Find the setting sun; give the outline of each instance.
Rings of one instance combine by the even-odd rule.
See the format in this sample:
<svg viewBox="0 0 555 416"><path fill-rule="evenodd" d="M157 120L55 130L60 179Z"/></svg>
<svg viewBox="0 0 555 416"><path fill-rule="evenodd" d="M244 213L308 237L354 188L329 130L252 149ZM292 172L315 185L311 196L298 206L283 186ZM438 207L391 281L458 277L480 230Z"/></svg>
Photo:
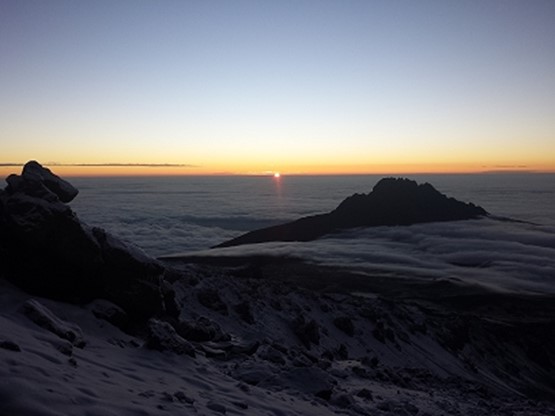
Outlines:
<svg viewBox="0 0 555 416"><path fill-rule="evenodd" d="M281 176L282 175L278 172L276 172L273 174L274 178L280 178Z"/></svg>

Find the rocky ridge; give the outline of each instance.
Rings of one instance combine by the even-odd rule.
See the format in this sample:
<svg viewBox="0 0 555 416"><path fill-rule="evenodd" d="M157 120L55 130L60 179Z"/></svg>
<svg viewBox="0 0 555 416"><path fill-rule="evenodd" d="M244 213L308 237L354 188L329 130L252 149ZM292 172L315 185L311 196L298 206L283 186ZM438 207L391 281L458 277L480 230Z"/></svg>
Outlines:
<svg viewBox="0 0 555 416"><path fill-rule="evenodd" d="M216 248L275 241L309 241L340 230L358 227L407 225L420 223L474 219L488 215L484 209L471 203L465 203L446 196L438 191L431 184L418 184L412 180L400 178L384 178L377 183L370 194L355 194L347 198L334 210L329 213L305 217L292 222L249 232L231 240L218 244Z"/></svg>

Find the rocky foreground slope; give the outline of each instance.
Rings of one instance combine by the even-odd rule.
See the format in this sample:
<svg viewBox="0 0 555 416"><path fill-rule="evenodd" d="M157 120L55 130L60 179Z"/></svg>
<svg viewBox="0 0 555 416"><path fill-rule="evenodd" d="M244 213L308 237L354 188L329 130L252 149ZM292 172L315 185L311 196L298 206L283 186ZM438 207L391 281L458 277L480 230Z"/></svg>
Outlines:
<svg viewBox="0 0 555 416"><path fill-rule="evenodd" d="M414 297L397 298L386 290L351 294L359 277L346 271L274 259L253 263L245 258L233 265L160 263L110 235L81 223L66 203L77 191L38 164L30 163L20 177L12 177L0 197L0 415L143 415L214 414L257 415L555 415L555 302L551 297L510 295L453 287L443 291L443 283L436 284L429 293L422 287ZM327 290L329 279L340 281L346 290Z"/></svg>

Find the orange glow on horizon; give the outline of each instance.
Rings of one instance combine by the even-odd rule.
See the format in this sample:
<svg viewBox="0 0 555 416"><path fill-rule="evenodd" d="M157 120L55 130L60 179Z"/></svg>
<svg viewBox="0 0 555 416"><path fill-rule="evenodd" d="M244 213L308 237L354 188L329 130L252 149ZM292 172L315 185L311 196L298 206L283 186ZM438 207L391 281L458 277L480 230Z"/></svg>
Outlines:
<svg viewBox="0 0 555 416"><path fill-rule="evenodd" d="M258 166L241 166L187 167L162 166L158 167L140 166L67 166L42 164L59 176L64 177L157 176L174 176L257 175L266 175L270 172L275 179L285 175L324 175L379 174L390 175L413 174L472 174L488 172L519 172L526 173L530 172L555 173L555 166L546 164L521 166L465 163L455 164L440 163L434 164L376 164L354 165L285 165L278 171L274 170L270 171ZM13 166L0 166L0 176L5 178L11 174L21 174L22 166L11 165Z"/></svg>

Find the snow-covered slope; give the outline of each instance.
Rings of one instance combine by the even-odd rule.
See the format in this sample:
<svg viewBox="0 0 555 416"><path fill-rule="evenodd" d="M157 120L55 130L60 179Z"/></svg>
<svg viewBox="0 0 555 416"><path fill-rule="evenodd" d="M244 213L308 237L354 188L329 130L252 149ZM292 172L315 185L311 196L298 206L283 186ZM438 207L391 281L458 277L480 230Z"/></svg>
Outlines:
<svg viewBox="0 0 555 416"><path fill-rule="evenodd" d="M73 415L248 414L257 415L398 414L484 414L546 415L555 413L555 405L545 400L553 397L552 355L548 346L536 345L535 357L529 347L541 331L524 332L526 325L518 326L511 314L506 315L504 323L493 307L488 317L472 314L456 314L446 308L410 302L393 302L379 298L315 292L281 283L240 277L241 272L209 267L187 266L174 274L178 303L182 308L181 317L170 323L179 332L160 330L161 321L150 321L149 326L155 330L129 335L101 318L107 302L97 302L84 306L69 305L45 299L33 298L3 281L1 290L0 309L0 415ZM54 320L54 325L43 325L29 313L29 303ZM191 352L179 349L180 341L192 347ZM71 327L80 337L66 336Z"/></svg>
<svg viewBox="0 0 555 416"><path fill-rule="evenodd" d="M214 256L194 259L178 257L158 262L102 230L84 225L64 202L77 194L65 182L33 163L30 175L12 176L7 189L0 192L0 416L43 415L217 415L446 415L555 415L555 304L553 296L493 292L489 289L444 279L428 281L359 274L347 268L316 265L282 257L241 255L235 258Z"/></svg>

